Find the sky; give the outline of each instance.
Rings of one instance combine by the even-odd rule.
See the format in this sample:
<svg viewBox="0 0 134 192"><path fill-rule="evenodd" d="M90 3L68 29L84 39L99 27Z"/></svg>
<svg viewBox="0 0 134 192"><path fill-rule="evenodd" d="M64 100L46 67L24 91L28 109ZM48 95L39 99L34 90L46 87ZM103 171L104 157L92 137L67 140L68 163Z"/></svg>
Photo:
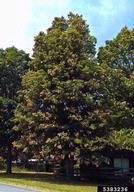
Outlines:
<svg viewBox="0 0 134 192"><path fill-rule="evenodd" d="M34 45L34 37L41 31L46 31L47 28L50 27L54 17L57 16L63 16L67 17L67 16L70 11L74 13L82 14L84 19L86 20L92 35L94 35L97 39L97 47L103 46L106 40L113 39L121 29L122 27L126 26L131 29L134 28L134 0L0 0L0 48L4 48L12 46L16 46L18 49L22 49L28 53L32 54L32 49Z"/></svg>

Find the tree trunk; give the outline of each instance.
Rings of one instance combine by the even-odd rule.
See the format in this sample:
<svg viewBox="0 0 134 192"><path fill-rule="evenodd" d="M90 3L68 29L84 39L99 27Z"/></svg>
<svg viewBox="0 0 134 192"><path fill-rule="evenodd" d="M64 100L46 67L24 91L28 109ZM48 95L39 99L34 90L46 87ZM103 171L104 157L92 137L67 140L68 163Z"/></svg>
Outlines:
<svg viewBox="0 0 134 192"><path fill-rule="evenodd" d="M72 159L66 158L65 163L65 170L66 176L68 179L72 179L73 178L74 170L74 163Z"/></svg>
<svg viewBox="0 0 134 192"><path fill-rule="evenodd" d="M11 174L12 172L12 146L10 143L7 147L7 160L6 164L7 162L7 166L6 170L7 174Z"/></svg>

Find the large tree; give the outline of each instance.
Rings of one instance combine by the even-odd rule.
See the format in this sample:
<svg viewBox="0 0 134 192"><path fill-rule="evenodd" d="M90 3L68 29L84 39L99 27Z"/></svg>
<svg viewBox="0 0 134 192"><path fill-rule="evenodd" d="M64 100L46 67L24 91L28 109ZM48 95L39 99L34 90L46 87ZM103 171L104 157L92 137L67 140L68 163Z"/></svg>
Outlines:
<svg viewBox="0 0 134 192"><path fill-rule="evenodd" d="M17 104L17 93L19 90L21 86L21 79L23 74L27 71L28 67L29 56L23 51L19 50L15 47L11 47L4 50L5 49L0 49L0 147L2 147L4 152L0 155L3 155L7 160L7 173L11 173L12 150L12 143L16 137L13 129L14 123L13 121L14 117L14 110Z"/></svg>
<svg viewBox="0 0 134 192"><path fill-rule="evenodd" d="M114 68L118 68L122 69L128 76L133 71L134 67L134 29L132 30L130 30L126 27L124 27L117 35L113 40L107 40L105 46L100 48L98 54L98 59L99 63L105 63L109 66Z"/></svg>
<svg viewBox="0 0 134 192"><path fill-rule="evenodd" d="M134 66L134 29L129 29L125 27L121 29L121 30L113 40L109 40L105 42L107 43L103 47L99 48L98 57L98 61L101 65L110 67L111 69L121 71L124 79L126 82L128 87L128 91L124 92L126 91L120 87L118 91L124 93L122 92L127 93L125 97L124 98L124 102L126 106L128 109L128 113L126 114L126 118L130 117L130 123L128 123L128 126L123 130L125 131L118 132L118 135L116 131L115 132L114 137L111 138L114 142L116 146L116 144L123 148L124 147L124 143L129 149L133 150L133 144L128 137L132 138L131 141L133 140L133 138L132 133L134 128L133 119L133 110L134 104L133 106L134 94L133 96L134 88L133 86L134 82L133 76Z"/></svg>
<svg viewBox="0 0 134 192"><path fill-rule="evenodd" d="M129 118L125 118L129 112L124 100L128 94L129 90L125 78L120 69L114 69L106 65L100 65L96 62L95 55L95 44L96 40L90 33L88 26L81 16L70 13L67 19L63 17L55 18L51 27L47 31L47 33L41 32L39 34L35 39L35 43L33 51L32 61L30 62L31 70L23 77L22 86L22 90L20 93L20 103L17 108L16 113L16 128L21 134L21 135L18 145L24 152L36 156L49 156L58 161L62 160L65 162L66 172L68 176L72 175L74 161L80 160L80 149L88 149L93 152L100 150L109 144L109 140L116 129L117 131L130 126L128 122Z"/></svg>

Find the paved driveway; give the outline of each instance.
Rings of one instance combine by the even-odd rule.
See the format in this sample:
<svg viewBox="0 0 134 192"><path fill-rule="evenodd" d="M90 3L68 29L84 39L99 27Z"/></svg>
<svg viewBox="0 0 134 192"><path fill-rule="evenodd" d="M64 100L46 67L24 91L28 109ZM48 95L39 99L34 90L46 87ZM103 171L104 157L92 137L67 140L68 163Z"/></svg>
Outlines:
<svg viewBox="0 0 134 192"><path fill-rule="evenodd" d="M19 187L10 185L2 184L0 184L0 192L39 192L35 190L31 190Z"/></svg>

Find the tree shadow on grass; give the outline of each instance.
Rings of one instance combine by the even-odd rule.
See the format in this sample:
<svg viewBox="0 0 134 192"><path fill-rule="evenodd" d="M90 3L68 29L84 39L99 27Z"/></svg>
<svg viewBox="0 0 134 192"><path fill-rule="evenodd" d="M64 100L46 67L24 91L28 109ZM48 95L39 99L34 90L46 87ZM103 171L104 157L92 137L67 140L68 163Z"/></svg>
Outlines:
<svg viewBox="0 0 134 192"><path fill-rule="evenodd" d="M30 181L47 182L53 184L60 184L81 186L81 187L84 186L95 186L98 184L95 182L89 182L73 180L69 180L64 177L57 177L52 173L38 173L30 172L26 173L28 172L20 173L13 173L9 175L9 174L2 172L4 173L0 173L0 178L17 179L27 179L25 180Z"/></svg>

